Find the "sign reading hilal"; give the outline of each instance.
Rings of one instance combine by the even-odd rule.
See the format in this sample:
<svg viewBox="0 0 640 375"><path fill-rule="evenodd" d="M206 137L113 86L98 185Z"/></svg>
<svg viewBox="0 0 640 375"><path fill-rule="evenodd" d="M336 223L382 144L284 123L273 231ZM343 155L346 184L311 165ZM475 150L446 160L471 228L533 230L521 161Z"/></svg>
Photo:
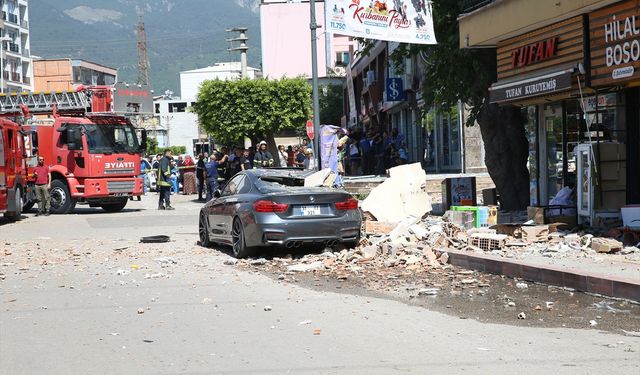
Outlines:
<svg viewBox="0 0 640 375"><path fill-rule="evenodd" d="M433 24L431 5L430 1L400 0L325 0L325 15L327 31L336 34L373 39L418 44L437 44Z"/></svg>

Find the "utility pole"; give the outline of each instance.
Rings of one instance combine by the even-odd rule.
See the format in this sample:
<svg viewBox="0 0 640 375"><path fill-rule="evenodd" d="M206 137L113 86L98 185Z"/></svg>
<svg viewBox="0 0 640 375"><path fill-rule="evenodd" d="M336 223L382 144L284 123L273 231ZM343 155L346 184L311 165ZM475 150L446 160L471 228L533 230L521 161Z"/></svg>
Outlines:
<svg viewBox="0 0 640 375"><path fill-rule="evenodd" d="M318 80L317 47L317 34L316 30L320 27L316 21L316 15L315 0L310 0L310 19L311 41L312 77L312 89L313 111L313 119L314 135L313 144L314 156L316 160L316 165L318 170L322 169L320 162L320 133L319 129L320 125L319 106Z"/></svg>
<svg viewBox="0 0 640 375"><path fill-rule="evenodd" d="M226 39L226 41L231 43L235 41L240 41L240 46L236 47L232 47L228 48L228 51L240 51L241 73L241 79L247 79L247 52L249 48L246 43L248 39L246 35L248 28L244 27L238 27L234 28L225 30L228 32L238 32L240 33L239 37L235 38Z"/></svg>
<svg viewBox="0 0 640 375"><path fill-rule="evenodd" d="M147 40L143 16L143 12L139 7L138 12L139 21L137 27L137 55L138 77L138 84L143 85L150 85L149 74L149 62L147 48Z"/></svg>

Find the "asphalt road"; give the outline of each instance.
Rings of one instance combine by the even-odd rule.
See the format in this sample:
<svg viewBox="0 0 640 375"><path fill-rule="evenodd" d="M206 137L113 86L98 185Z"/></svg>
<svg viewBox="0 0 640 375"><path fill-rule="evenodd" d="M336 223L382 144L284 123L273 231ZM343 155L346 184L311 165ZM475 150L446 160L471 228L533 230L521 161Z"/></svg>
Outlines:
<svg viewBox="0 0 640 375"><path fill-rule="evenodd" d="M131 202L125 213L107 214L97 209L81 209L79 214L26 219L14 224L0 221L0 374L408 374L454 374L463 373L518 374L549 372L556 374L634 374L640 372L640 338L602 332L594 329L536 328L486 323L438 312L395 300L308 289L252 271L222 264L230 256L215 249L205 249L196 245L198 204L181 197L174 198L176 212L155 211L155 195L141 202ZM136 243L141 235L170 234L173 242L156 245Z"/></svg>

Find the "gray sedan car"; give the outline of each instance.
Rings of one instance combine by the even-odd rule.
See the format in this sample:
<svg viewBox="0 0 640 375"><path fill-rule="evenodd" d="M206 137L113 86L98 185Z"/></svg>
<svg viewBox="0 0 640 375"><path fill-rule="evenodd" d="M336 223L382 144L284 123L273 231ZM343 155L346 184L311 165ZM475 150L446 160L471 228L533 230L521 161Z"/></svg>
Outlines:
<svg viewBox="0 0 640 375"><path fill-rule="evenodd" d="M201 208L199 220L199 236L202 246L209 246L213 243L227 244L232 246L234 256L240 258L250 256L260 248L272 246L299 247L305 244L323 244L330 247L338 243L354 245L359 241L362 220L357 200L345 191L326 187L304 187L304 179L310 172L288 169L255 169L242 172L233 177L220 192L216 192L215 197Z"/></svg>

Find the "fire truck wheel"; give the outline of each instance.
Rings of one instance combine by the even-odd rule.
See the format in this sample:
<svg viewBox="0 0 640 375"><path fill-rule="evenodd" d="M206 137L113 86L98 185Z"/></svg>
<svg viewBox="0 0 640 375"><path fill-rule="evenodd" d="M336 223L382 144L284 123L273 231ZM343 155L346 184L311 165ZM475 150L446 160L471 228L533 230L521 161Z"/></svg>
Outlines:
<svg viewBox="0 0 640 375"><path fill-rule="evenodd" d="M22 207L23 209L22 200L22 192L20 187L17 187L15 191L15 203L16 211L11 213L7 213L6 216L9 220L16 221L18 221L22 219Z"/></svg>
<svg viewBox="0 0 640 375"><path fill-rule="evenodd" d="M51 213L58 214L65 214L71 212L75 207L76 202L71 196L67 185L63 180L57 179L52 181L51 185L50 196Z"/></svg>
<svg viewBox="0 0 640 375"><path fill-rule="evenodd" d="M104 204L100 205L105 211L110 212L118 212L122 210L126 205L128 201L128 198L122 198L119 202Z"/></svg>

